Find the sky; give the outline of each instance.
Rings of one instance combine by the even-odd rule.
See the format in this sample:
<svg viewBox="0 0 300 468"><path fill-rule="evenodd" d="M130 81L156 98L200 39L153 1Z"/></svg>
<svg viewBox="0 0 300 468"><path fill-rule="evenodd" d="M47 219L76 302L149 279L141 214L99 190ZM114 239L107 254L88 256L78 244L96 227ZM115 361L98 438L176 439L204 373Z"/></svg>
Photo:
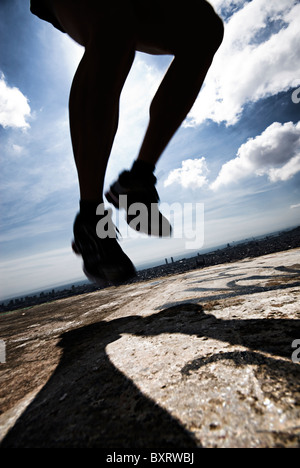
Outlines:
<svg viewBox="0 0 300 468"><path fill-rule="evenodd" d="M128 228L121 213L112 212L123 237L120 244L138 268L151 262L162 263L173 255L175 259L216 246L297 226L300 221L300 0L211 0L212 4L226 24L224 41L215 57L202 89L191 111L165 151L156 168L157 184L163 212L170 215L174 226L173 239L156 239L137 234ZM73 76L83 53L83 48L49 24L32 15L29 10L29 0L0 0L0 300L84 279L80 260L71 250L73 222L78 209L79 193L69 131L68 114L68 98ZM157 88L173 58L169 56L154 56L138 53L122 93L119 128L107 170L105 187L112 183L122 170L130 168L137 155L148 122L149 106Z"/></svg>

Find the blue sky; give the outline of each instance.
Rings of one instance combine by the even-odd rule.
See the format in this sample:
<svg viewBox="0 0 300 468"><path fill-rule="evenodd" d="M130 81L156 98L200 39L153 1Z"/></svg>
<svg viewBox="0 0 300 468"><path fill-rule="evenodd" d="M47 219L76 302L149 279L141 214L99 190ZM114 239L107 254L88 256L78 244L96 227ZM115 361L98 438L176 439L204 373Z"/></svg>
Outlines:
<svg viewBox="0 0 300 468"><path fill-rule="evenodd" d="M184 220L192 235L194 231L191 222L196 220L196 203L204 207L204 222L197 228L201 233L196 240L196 250L299 225L300 213L300 103L292 97L300 87L300 2L295 0L213 0L213 5L225 20L225 39L214 61L199 97L184 124L165 151L157 167L158 189L162 203L171 205L177 203L187 206ZM78 207L79 193L70 140L67 109L69 89L83 50L68 37L30 13L28 0L0 0L0 165L0 204L1 216L0 239L0 299L82 279L81 261L71 252L72 226ZM149 104L172 58L167 56L159 57L138 54L122 94L120 122L107 173L106 186L116 178L121 170L130 167L137 154L147 125ZM153 261L164 261L165 257L186 255L186 239L156 240L128 232L122 217L116 215L123 234L122 246L137 266ZM182 212L174 214L174 220L180 223Z"/></svg>

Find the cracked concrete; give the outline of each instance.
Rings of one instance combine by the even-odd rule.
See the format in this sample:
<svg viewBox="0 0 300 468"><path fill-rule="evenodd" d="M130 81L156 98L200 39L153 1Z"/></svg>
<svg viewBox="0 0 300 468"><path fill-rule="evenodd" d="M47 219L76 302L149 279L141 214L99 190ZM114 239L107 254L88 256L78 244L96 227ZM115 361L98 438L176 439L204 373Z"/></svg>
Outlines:
<svg viewBox="0 0 300 468"><path fill-rule="evenodd" d="M300 248L285 252L206 268L141 283L103 290L5 314L0 317L1 328L0 337L7 345L7 363L0 365L0 405L1 447L82 448L101 448L290 447L300 447L300 363L300 352L292 348L292 343L300 338L299 318Z"/></svg>

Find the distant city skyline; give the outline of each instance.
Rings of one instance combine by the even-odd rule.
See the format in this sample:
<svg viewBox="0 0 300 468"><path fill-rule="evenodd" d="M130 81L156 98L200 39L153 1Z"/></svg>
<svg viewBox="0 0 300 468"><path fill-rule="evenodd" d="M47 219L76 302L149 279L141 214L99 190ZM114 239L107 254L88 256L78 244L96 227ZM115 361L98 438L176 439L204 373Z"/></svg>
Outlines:
<svg viewBox="0 0 300 468"><path fill-rule="evenodd" d="M211 0L212 4L225 21L225 37L198 98L186 121L167 148L157 166L158 190L162 203L196 206L198 202L204 206L203 239L199 239L199 250L281 230L299 225L300 213L300 31L300 2L296 0ZM79 196L76 171L73 160L68 121L68 95L73 76L83 52L72 40L29 12L29 3L22 0L2 0L0 6L0 40L2 44L0 62L0 158L1 164L0 187L0 299L85 279L81 269L81 260L72 253L71 246L73 221L78 209ZM149 104L172 58L168 56L154 56L138 53L122 94L119 129L110 160L105 184L107 188L123 168L129 168L137 154L148 120ZM123 238L121 245L137 266L168 257L184 256L186 239L174 238L168 240L136 235ZM121 215L118 226L121 232L128 228ZM196 212L191 209L191 222Z"/></svg>
<svg viewBox="0 0 300 468"><path fill-rule="evenodd" d="M184 257L168 257L152 264L145 264L144 267L139 269L137 281L141 281L146 280L155 282L157 277L160 282L163 276L176 273L181 273L191 271L196 267L201 268L223 263L242 260L248 257L252 257L270 254L280 251L299 247L300 233L300 225L295 228L263 236L254 237L240 241L229 243L199 252L192 252ZM100 288L95 284L91 283L86 279L70 283L55 285L43 290L28 291L27 293L12 297L3 298L0 302L0 313L18 309L30 307L50 301L57 300L74 295L84 294L95 291Z"/></svg>

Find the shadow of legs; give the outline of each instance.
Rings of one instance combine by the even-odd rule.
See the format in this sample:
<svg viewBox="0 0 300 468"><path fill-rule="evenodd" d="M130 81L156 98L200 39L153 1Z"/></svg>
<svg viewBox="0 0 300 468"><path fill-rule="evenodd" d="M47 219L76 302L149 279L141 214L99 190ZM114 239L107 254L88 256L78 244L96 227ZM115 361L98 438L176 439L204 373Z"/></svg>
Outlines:
<svg viewBox="0 0 300 468"><path fill-rule="evenodd" d="M179 423L153 401L141 393L134 383L119 371L110 361L105 351L106 345L119 338L118 327L132 328L135 323L134 316L108 323L103 322L72 331L63 335L60 345L63 349L63 354L59 365L49 381L17 422L2 443L1 448L160 448L197 447L192 437Z"/></svg>

